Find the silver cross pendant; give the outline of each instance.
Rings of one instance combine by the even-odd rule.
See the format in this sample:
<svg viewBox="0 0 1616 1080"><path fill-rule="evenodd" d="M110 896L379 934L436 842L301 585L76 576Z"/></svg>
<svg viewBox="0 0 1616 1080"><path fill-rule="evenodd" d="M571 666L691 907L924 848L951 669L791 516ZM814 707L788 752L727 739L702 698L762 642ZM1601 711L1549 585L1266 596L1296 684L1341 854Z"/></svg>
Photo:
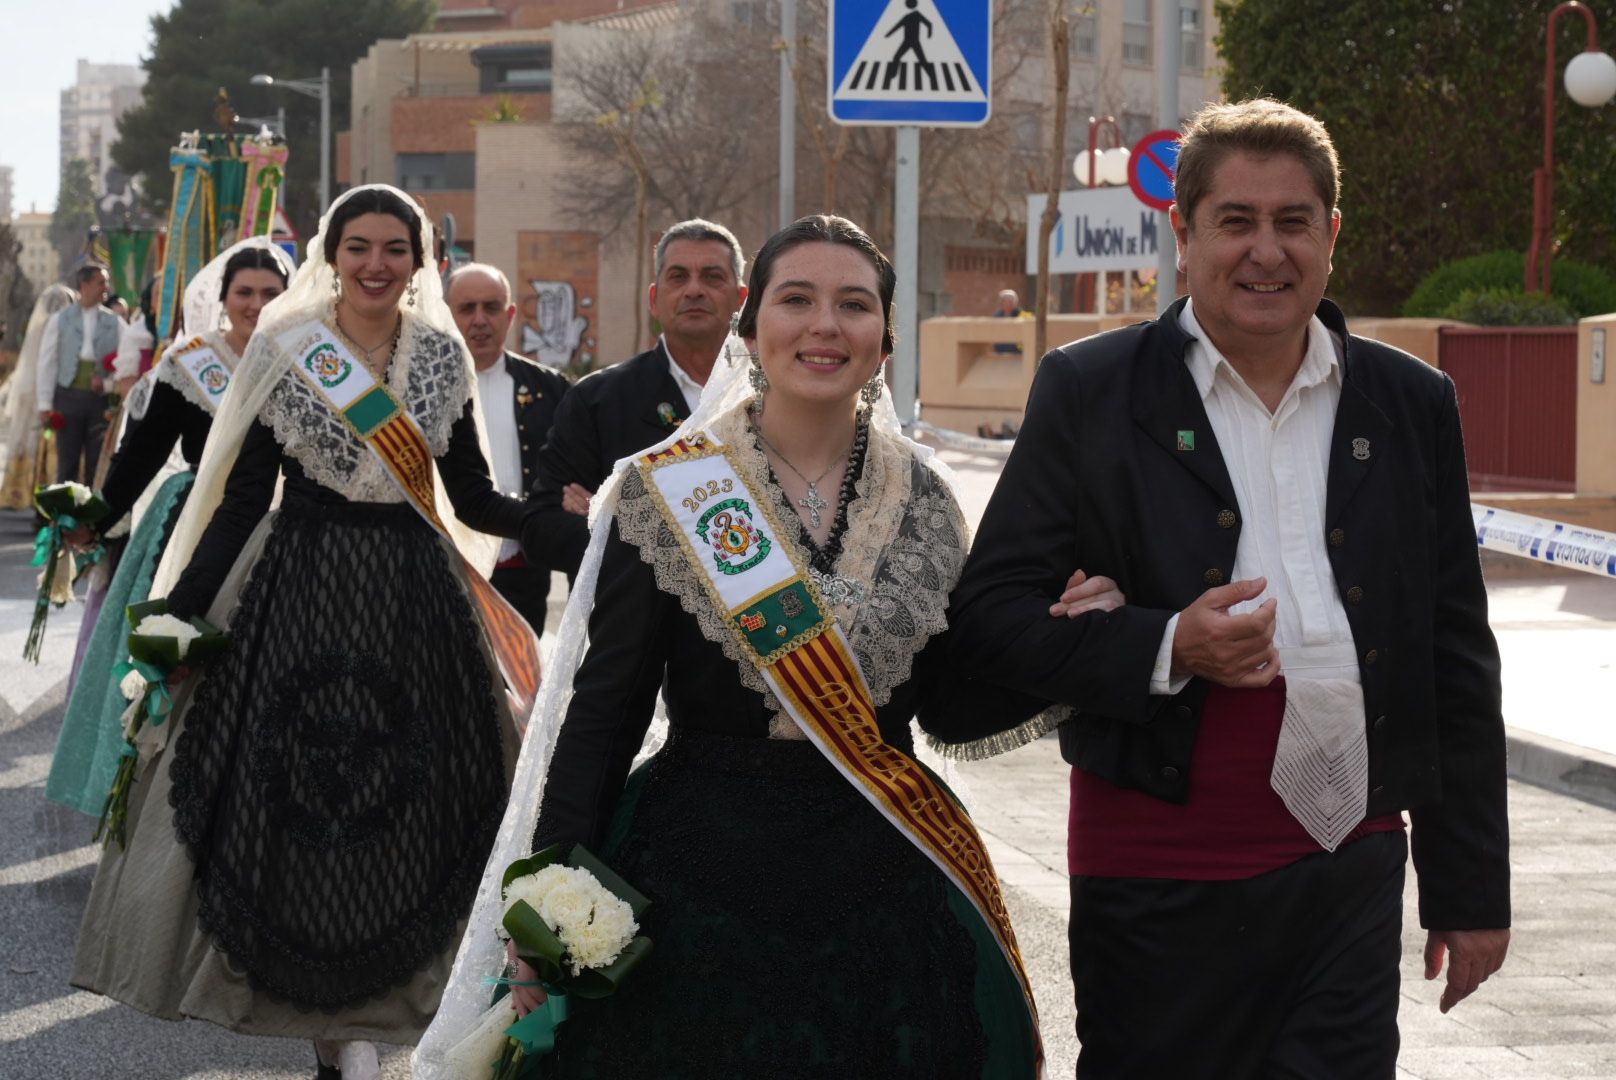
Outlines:
<svg viewBox="0 0 1616 1080"><path fill-rule="evenodd" d="M814 484L810 483L807 488L807 494L797 503L808 510L811 526L816 528L821 525L822 519L820 511L829 505L819 495Z"/></svg>

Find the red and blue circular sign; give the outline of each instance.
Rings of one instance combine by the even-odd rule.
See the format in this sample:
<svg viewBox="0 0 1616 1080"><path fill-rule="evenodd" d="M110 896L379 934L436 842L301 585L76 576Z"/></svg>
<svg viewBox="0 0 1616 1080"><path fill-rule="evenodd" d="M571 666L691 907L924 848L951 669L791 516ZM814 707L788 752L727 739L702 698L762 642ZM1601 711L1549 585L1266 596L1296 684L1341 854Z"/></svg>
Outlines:
<svg viewBox="0 0 1616 1080"><path fill-rule="evenodd" d="M1174 201L1174 177L1179 146L1180 132L1172 130L1158 130L1145 136L1136 143L1131 152L1128 165L1129 186L1139 200L1154 209L1167 211Z"/></svg>

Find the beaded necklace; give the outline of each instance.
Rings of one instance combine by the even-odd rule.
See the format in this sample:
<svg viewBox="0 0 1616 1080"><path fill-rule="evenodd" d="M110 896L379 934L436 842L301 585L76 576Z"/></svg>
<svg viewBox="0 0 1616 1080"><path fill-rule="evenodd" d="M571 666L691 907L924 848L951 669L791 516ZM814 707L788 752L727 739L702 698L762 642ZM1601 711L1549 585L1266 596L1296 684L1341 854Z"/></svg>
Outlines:
<svg viewBox="0 0 1616 1080"><path fill-rule="evenodd" d="M799 516L797 520L799 539L809 555L810 567L823 575L831 575L842 552L844 539L848 524L848 509L851 502L857 498L856 483L861 475L867 453L869 432L869 412L861 409L857 415L854 441L848 455L846 469L838 492L837 507L830 532L824 544L820 545L811 534L806 523ZM779 480L772 465L764 454L771 482L780 487ZM753 433L762 441L753 415L752 419Z"/></svg>

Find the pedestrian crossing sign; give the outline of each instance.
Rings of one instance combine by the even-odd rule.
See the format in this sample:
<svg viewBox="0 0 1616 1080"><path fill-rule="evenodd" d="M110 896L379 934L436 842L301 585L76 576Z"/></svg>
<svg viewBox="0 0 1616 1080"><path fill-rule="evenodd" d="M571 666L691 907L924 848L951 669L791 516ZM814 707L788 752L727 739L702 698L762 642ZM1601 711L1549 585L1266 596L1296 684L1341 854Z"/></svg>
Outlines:
<svg viewBox="0 0 1616 1080"><path fill-rule="evenodd" d="M992 0L830 0L828 64L829 116L837 123L858 125L981 126L991 113Z"/></svg>

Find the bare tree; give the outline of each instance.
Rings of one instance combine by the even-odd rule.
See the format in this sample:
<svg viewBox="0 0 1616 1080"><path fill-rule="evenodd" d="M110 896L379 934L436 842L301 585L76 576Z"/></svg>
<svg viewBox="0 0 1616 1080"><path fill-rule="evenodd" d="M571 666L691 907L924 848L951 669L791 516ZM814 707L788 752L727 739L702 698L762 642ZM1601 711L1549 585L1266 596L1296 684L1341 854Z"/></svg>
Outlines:
<svg viewBox="0 0 1616 1080"><path fill-rule="evenodd" d="M675 220L697 216L721 217L736 210L773 179L771 99L777 93L769 34L721 22L709 4L692 0L679 22L650 30L616 29L594 31L558 73L557 120L575 162L562 200L569 211L609 234L625 224L632 206L637 229L636 243L644 249L646 221L654 214Z"/></svg>

